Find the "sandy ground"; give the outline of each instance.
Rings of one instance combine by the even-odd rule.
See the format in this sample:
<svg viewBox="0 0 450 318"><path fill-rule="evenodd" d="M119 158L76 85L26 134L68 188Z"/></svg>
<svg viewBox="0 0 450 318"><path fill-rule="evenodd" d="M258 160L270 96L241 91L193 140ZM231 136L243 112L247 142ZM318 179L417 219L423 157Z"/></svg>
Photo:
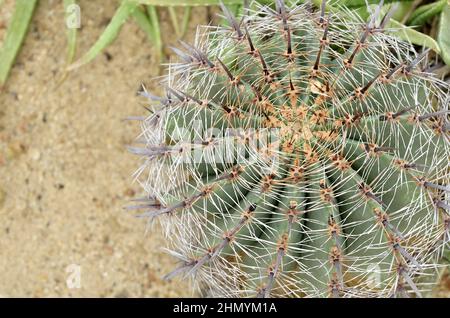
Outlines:
<svg viewBox="0 0 450 318"><path fill-rule="evenodd" d="M132 197L141 195L139 186L132 183L131 175L137 167L139 160L124 149L140 131L138 123L121 121L125 116L146 114L135 95L140 83L146 83L152 88L150 78L159 72L149 40L133 21L128 22L123 28L116 42L90 64L70 73L64 82L58 86L66 61L66 33L62 0L41 0L38 6L23 47L8 81L0 95L0 297L25 296L61 296L152 297L191 296L187 284L179 281L167 283L160 278L175 266L174 261L162 251L163 239L158 231L145 235L145 223L123 209ZM80 1L82 28L78 34L78 58L93 44L112 16L117 5L116 1ZM5 0L0 10L0 41L4 38L5 30L15 1ZM206 9L194 9L190 32L192 37L195 23L206 18ZM68 288L67 281L74 283L78 265L81 270L80 288ZM165 23L163 37L173 39L171 26Z"/></svg>
<svg viewBox="0 0 450 318"><path fill-rule="evenodd" d="M145 114L135 95L140 83L146 83L152 88L151 77L158 73L158 66L153 57L151 45L143 32L131 21L125 25L115 43L88 65L70 73L62 85L57 85L65 67L66 38L62 0L41 0L33 19L27 38L6 85L0 94L0 296L8 297L87 296L114 297L155 297L192 296L186 283L181 281L163 282L160 278L175 266L174 261L160 249L164 244L161 234L157 231L145 235L145 222L122 210L130 199L141 194L138 185L132 183L131 175L137 167L138 160L124 149L140 131L136 123L122 121L126 116ZM82 28L78 34L78 57L92 45L113 15L117 2L79 0L82 16ZM5 0L0 10L0 41L3 39L14 1ZM190 32L192 37L195 23L207 21L206 10L198 8L193 11ZM450 277L446 275L438 295L445 296L450 288ZM163 23L163 39L174 42L170 25ZM81 269L80 288L69 288L68 283L78 283L72 274Z"/></svg>

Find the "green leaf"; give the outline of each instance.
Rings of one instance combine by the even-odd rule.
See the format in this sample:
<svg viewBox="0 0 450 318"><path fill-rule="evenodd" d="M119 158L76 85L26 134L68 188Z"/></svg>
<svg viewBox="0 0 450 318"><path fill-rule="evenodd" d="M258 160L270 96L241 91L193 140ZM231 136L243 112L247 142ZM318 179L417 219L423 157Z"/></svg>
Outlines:
<svg viewBox="0 0 450 318"><path fill-rule="evenodd" d="M111 43L112 43L117 36L122 26L137 7L138 3L134 1L124 0L119 7L108 25L104 31L94 45L90 48L88 52L84 55L77 61L68 67L68 70L72 70L88 63L94 59L101 51Z"/></svg>
<svg viewBox="0 0 450 318"><path fill-rule="evenodd" d="M75 56L76 50L76 48L77 28L69 28L68 26L67 31L67 64L71 64L72 63ZM70 7L71 6L76 4L76 0L64 0L64 7L66 14L66 19L68 19L71 12L68 11Z"/></svg>
<svg viewBox="0 0 450 318"><path fill-rule="evenodd" d="M336 1L331 0L330 3L332 5L343 5L349 8L364 7L366 7L366 1L368 5L374 4L379 4L381 0L334 0ZM395 2L413 2L413 0L384 0L384 4L387 4Z"/></svg>
<svg viewBox="0 0 450 318"><path fill-rule="evenodd" d="M152 17L151 19L146 13L146 11L141 10L141 8L137 8L132 14L139 26L143 29L150 41L154 44L154 48L157 60L161 60L162 54L162 42L160 32L158 17L154 7L152 8L148 7L147 11Z"/></svg>
<svg viewBox="0 0 450 318"><path fill-rule="evenodd" d="M184 10L181 25L178 21L178 16L176 10L174 6L169 6L171 7L168 7L169 14L176 34L179 39L181 39L184 35L185 34L190 17L191 7L187 6L183 8Z"/></svg>
<svg viewBox="0 0 450 318"><path fill-rule="evenodd" d="M450 1L448 1L446 5L441 14L437 40L441 48L441 55L444 61L448 65L450 65Z"/></svg>
<svg viewBox="0 0 450 318"><path fill-rule="evenodd" d="M171 21L174 28L175 32L178 38L179 36L180 38L181 30L178 21L177 14L175 8L176 7L168 7L168 9Z"/></svg>
<svg viewBox="0 0 450 318"><path fill-rule="evenodd" d="M447 0L443 0L435 2L425 5L421 6L414 11L411 15L411 16L407 22L408 25L420 26L421 25L428 21L434 16L442 12L446 5Z"/></svg>
<svg viewBox="0 0 450 318"><path fill-rule="evenodd" d="M425 34L408 27L395 20L391 20L388 27L394 28L398 28L398 30L389 31L390 33L410 43L426 47L431 49L440 55L441 51L439 45L433 38Z"/></svg>
<svg viewBox="0 0 450 318"><path fill-rule="evenodd" d="M191 7L185 7L184 10L183 19L181 29L181 33L180 38L184 37L185 33L186 33L187 29L191 14Z"/></svg>
<svg viewBox="0 0 450 318"><path fill-rule="evenodd" d="M158 14L155 6L147 6L147 10L151 24L154 32L154 36L153 36L155 48L158 55L157 58L161 60L162 54L162 49L163 45L162 44L161 33Z"/></svg>
<svg viewBox="0 0 450 318"><path fill-rule="evenodd" d="M136 22L145 33L150 41L153 42L155 41L154 36L155 32L153 27L145 11L141 10L141 8L137 8L137 9L133 11L132 15Z"/></svg>
<svg viewBox="0 0 450 318"><path fill-rule="evenodd" d="M141 4L167 7L168 6L201 6L218 5L221 0L130 0ZM242 4L244 0L222 0L225 5L236 4Z"/></svg>
<svg viewBox="0 0 450 318"><path fill-rule="evenodd" d="M395 28L398 30L392 30L391 32L393 35L410 43L422 46L429 48L433 50L440 55L441 51L439 45L433 38L427 35L413 29L409 28L397 21L391 19L389 26L391 28ZM339 12L339 9L328 4L327 3L326 10L332 12ZM311 0L316 5L321 5L321 0ZM345 15L345 12L341 12L341 14Z"/></svg>
<svg viewBox="0 0 450 318"><path fill-rule="evenodd" d="M5 83L11 68L19 51L26 34L37 0L17 0L14 11L3 45L0 50L0 86Z"/></svg>

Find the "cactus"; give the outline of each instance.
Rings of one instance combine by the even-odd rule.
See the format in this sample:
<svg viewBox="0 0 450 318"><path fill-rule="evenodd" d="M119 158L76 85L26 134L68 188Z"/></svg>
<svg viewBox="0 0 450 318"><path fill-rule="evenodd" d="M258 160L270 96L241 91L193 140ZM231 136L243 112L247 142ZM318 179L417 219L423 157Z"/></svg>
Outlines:
<svg viewBox="0 0 450 318"><path fill-rule="evenodd" d="M281 0L277 0L274 7L259 5L238 20L225 6L221 9L229 25L199 27L194 45L181 42L180 48L173 48L179 60L169 64L168 73L161 81L165 88L165 96L156 96L143 89L140 94L148 99L150 116L142 119L142 134L130 151L141 156L142 163L135 176L148 194L134 206L150 224L156 219L164 231L168 250L181 264L165 278L181 275L192 279L193 286L212 296L247 297L392 297L421 296L431 288L424 278L436 269L438 258L449 238L449 161L450 149L448 111L449 100L448 85L427 72L427 51L418 55L413 46L388 34L386 27L392 12L381 14L380 4L366 23L345 9L342 13L326 13L324 0L318 10L306 4L288 6Z"/></svg>

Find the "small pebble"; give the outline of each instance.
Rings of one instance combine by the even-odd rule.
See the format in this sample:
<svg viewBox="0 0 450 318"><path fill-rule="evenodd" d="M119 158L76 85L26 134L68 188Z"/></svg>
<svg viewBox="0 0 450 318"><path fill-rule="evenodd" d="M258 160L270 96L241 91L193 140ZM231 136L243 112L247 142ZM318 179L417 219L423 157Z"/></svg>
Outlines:
<svg viewBox="0 0 450 318"><path fill-rule="evenodd" d="M38 149L34 149L30 150L30 155L32 159L32 160L37 161L40 159L41 155L41 154Z"/></svg>

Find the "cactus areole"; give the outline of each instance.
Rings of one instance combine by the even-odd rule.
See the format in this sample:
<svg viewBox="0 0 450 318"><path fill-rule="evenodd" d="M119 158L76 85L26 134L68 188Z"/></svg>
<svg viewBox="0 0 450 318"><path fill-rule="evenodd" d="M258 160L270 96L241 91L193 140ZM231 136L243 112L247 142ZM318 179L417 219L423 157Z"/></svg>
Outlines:
<svg viewBox="0 0 450 318"><path fill-rule="evenodd" d="M349 11L334 14L326 12L324 2L318 10L303 4L290 7L277 0L274 7L260 6L237 19L227 8L222 7L227 26L200 26L194 44L181 43L179 48L173 48L179 59L169 64L168 75L163 77L164 96L155 96L143 90L142 95L148 99L150 115L142 120L142 134L130 151L140 156L142 163L135 176L148 195L132 208L141 210L139 215L162 226L170 253L179 261L179 266L167 275L168 279L179 276L191 278L193 286L209 296L249 297L419 297L432 288L424 277L435 271L438 258L449 238L449 100L449 86L426 72L427 52L417 53L413 46L394 37L387 27L391 12L384 14L378 6L366 23Z"/></svg>

